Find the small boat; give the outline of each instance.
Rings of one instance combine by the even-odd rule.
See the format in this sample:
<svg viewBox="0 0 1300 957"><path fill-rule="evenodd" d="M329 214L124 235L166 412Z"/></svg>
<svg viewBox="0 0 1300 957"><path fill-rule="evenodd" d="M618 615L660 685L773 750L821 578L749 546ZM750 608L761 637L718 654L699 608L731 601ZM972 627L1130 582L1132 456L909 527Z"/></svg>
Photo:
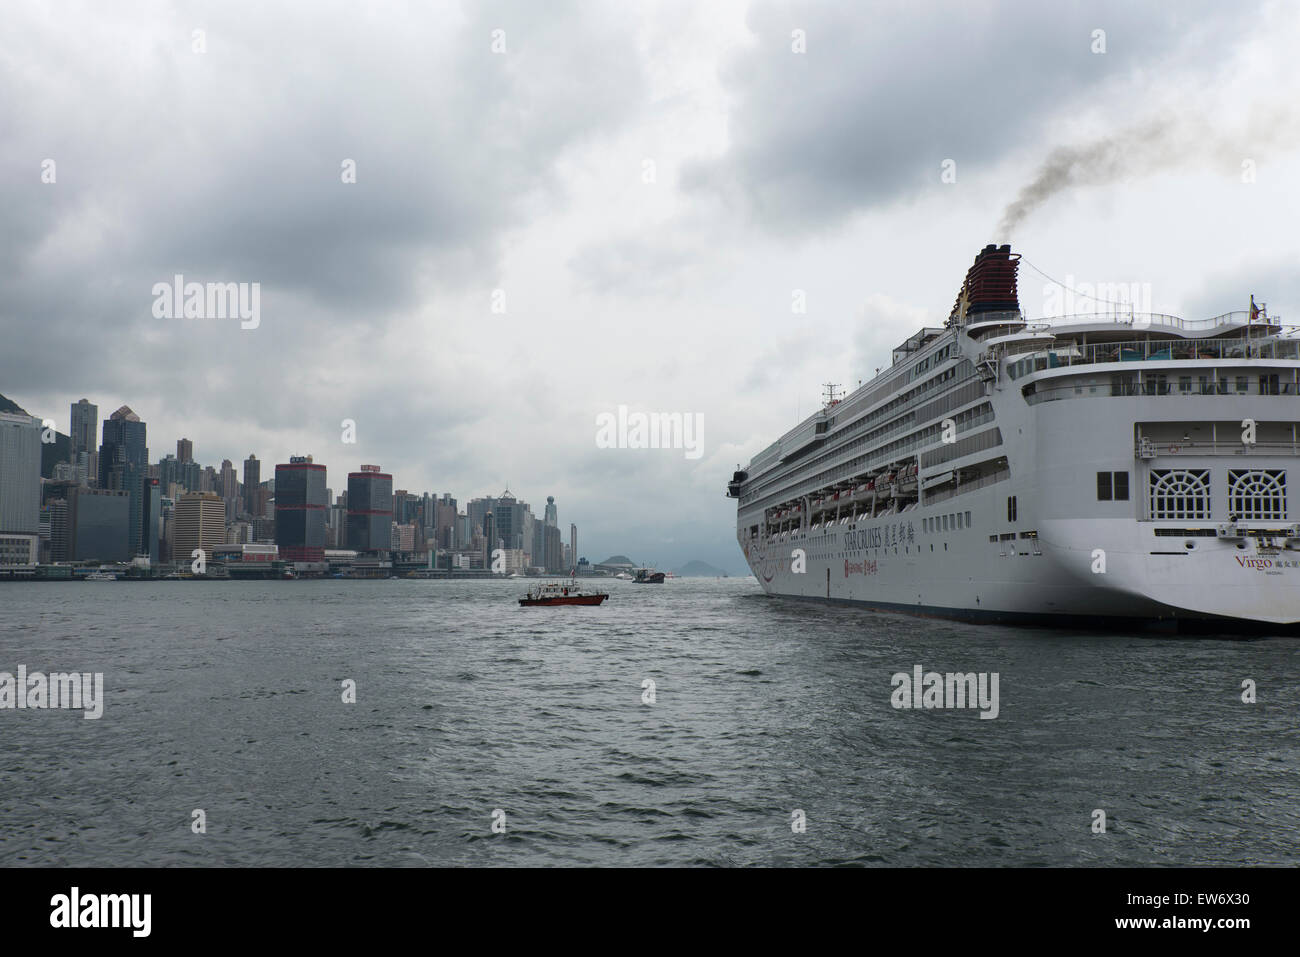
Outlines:
<svg viewBox="0 0 1300 957"><path fill-rule="evenodd" d="M633 579L634 583L663 583L666 577L665 573L648 568L642 568L637 570L635 578Z"/></svg>
<svg viewBox="0 0 1300 957"><path fill-rule="evenodd" d="M100 571L93 571L84 577L84 581L117 581L117 575L113 573L108 573Z"/></svg>
<svg viewBox="0 0 1300 957"><path fill-rule="evenodd" d="M600 605L609 595L602 592L584 592L576 582L568 584L552 582L536 586L529 590L526 597L518 600L521 606L584 605Z"/></svg>

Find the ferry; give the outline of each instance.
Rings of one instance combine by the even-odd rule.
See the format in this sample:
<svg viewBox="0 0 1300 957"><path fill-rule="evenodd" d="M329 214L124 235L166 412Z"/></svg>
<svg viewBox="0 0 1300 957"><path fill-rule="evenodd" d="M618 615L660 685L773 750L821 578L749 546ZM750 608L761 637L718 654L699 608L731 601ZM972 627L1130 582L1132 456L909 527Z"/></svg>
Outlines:
<svg viewBox="0 0 1300 957"><path fill-rule="evenodd" d="M946 322L918 331L893 350L892 365L845 397L830 389L823 406L735 471L725 493L737 506L737 541L750 568L767 594L986 623L1150 627L1162 631L1295 633L1300 627L1300 524L1290 500L1289 472L1300 455L1300 338L1262 305L1199 320L1125 310L1029 320L1020 308L1017 281L1020 256L1007 245L988 245L976 256Z"/></svg>

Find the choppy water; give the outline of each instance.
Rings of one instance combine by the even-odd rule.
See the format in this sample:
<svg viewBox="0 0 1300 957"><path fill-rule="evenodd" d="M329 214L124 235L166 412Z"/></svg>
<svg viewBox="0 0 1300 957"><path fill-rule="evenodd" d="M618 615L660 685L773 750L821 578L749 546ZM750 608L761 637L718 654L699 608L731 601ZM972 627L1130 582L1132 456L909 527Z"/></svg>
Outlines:
<svg viewBox="0 0 1300 957"><path fill-rule="evenodd" d="M525 582L299 582L0 584L0 671L103 671L108 699L102 720L56 711L0 711L0 865L988 865L1300 863L1299 641L1128 637L972 626L766 599L752 580L673 580L660 587L608 582L613 598L602 608L518 609ZM999 672L1000 715L981 721L975 711L904 711L891 708L891 675L920 663L926 670ZM1259 703L1242 704L1241 682L1257 682ZM206 811L207 834L191 833L191 811ZM1096 808L1107 813L1107 834L1090 833ZM358 703L342 703L343 680L356 681ZM791 831L793 810L806 813L807 832ZM642 704L646 678L655 681L656 703ZM505 811L505 833L492 832L494 809Z"/></svg>

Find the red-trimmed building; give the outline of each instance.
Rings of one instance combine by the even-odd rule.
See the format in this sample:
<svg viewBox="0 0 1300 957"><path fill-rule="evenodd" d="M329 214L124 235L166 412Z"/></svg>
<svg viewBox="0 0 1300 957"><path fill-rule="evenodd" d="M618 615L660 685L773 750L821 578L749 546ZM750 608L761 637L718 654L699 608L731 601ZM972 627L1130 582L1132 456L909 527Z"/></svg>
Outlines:
<svg viewBox="0 0 1300 957"><path fill-rule="evenodd" d="M275 536L280 558L291 561L320 562L324 560L327 499L326 469L324 465L314 464L311 456L293 456L287 464L277 464L275 471Z"/></svg>
<svg viewBox="0 0 1300 957"><path fill-rule="evenodd" d="M347 511L347 548L362 553L387 553L392 549L393 494L392 475L382 472L377 465L361 465L361 471L348 474Z"/></svg>

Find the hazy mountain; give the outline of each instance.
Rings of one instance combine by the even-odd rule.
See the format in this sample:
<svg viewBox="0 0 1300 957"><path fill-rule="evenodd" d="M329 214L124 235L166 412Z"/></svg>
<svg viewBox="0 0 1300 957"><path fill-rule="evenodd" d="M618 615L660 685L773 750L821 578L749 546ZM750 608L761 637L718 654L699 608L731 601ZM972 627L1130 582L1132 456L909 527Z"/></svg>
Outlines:
<svg viewBox="0 0 1300 957"><path fill-rule="evenodd" d="M699 560L693 560L672 572L676 577L717 577L729 575L726 571Z"/></svg>

